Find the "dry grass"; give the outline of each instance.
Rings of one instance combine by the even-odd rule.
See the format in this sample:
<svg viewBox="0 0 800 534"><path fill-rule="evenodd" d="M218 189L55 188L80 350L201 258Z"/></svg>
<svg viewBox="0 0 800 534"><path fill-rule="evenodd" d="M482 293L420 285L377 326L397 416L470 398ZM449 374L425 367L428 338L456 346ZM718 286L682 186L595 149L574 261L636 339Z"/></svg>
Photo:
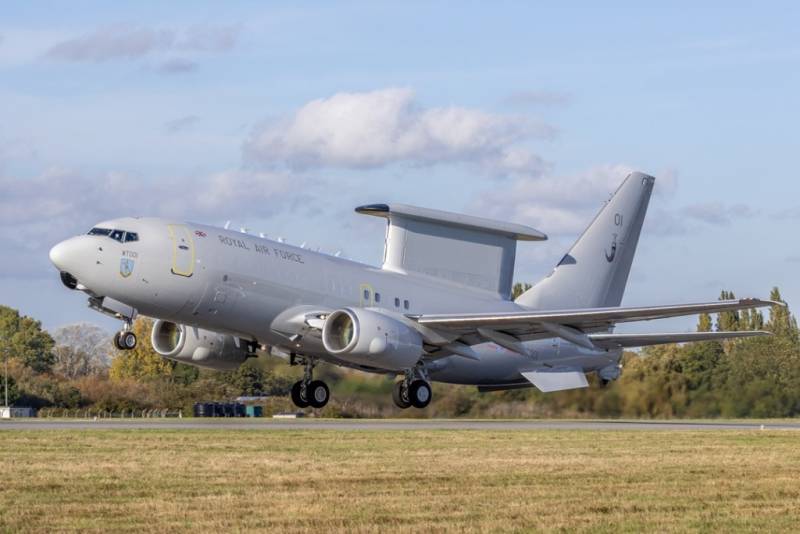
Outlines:
<svg viewBox="0 0 800 534"><path fill-rule="evenodd" d="M0 530L13 531L113 530L118 531L287 531L554 530L635 531L740 530L797 531L800 514L800 433L772 431L675 432L657 431L353 431L100 430L94 431L0 431L2 482L0 486Z"/></svg>

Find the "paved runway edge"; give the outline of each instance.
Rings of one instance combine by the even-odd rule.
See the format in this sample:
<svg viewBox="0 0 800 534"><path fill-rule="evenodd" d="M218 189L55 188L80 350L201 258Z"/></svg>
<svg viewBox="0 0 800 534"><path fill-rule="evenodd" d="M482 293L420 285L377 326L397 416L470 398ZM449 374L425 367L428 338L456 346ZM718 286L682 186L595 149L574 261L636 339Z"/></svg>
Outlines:
<svg viewBox="0 0 800 534"><path fill-rule="evenodd" d="M80 420L30 419L0 421L0 430L160 430L242 430L265 431L298 430L383 431L444 430L511 430L526 431L549 430L617 430L680 431L767 430L800 430L800 421L751 422L747 421L652 421L630 420L439 420L435 419L419 420L342 420L320 419L279 420L267 419L254 420L206 419L134 420Z"/></svg>

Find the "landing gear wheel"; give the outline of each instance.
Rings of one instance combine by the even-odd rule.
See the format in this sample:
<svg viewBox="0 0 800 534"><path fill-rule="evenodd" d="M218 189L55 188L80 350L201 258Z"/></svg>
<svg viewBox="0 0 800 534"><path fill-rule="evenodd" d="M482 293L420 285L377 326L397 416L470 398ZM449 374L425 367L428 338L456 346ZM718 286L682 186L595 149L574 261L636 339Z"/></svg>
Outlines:
<svg viewBox="0 0 800 534"><path fill-rule="evenodd" d="M306 388L305 396L302 393L303 385L303 381L298 381L292 386L291 393L291 397L293 402L296 406L300 408L304 408L308 407L310 403L307 398L308 388Z"/></svg>
<svg viewBox="0 0 800 534"><path fill-rule="evenodd" d="M137 339L136 335L132 332L128 331L120 332L119 343L123 350L131 350L135 348L137 344Z"/></svg>
<svg viewBox="0 0 800 534"><path fill-rule="evenodd" d="M422 409L428 406L432 398L432 392L429 384L423 380L413 381L408 389L408 397L411 404L416 408Z"/></svg>
<svg viewBox="0 0 800 534"><path fill-rule="evenodd" d="M308 385L306 389L306 396L311 407L316 408L322 408L328 403L330 396L329 388L323 381L315 380Z"/></svg>
<svg viewBox="0 0 800 534"><path fill-rule="evenodd" d="M122 331L115 334L114 339L114 346L118 349L123 351L127 350L131 350L135 348L137 344L137 340L136 336L133 332L127 331Z"/></svg>
<svg viewBox="0 0 800 534"><path fill-rule="evenodd" d="M410 407L411 403L408 399L407 391L405 391L404 381L399 381L394 384L392 392L392 398L396 406L402 409L406 409Z"/></svg>

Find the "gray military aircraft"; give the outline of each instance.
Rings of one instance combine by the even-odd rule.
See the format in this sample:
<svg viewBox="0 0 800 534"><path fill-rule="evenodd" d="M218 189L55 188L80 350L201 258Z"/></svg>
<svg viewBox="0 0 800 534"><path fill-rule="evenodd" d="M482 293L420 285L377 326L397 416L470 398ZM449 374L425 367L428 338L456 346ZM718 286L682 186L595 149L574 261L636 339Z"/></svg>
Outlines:
<svg viewBox="0 0 800 534"><path fill-rule="evenodd" d="M587 373L596 373L602 384L620 377L622 349L648 345L762 335L767 332L708 332L633 334L613 333L618 323L769 306L777 303L754 299L647 307L620 307L655 178L638 172L631 173L548 276L513 301L511 295L517 241L546 241L547 235L530 227L400 204L374 204L355 208L358 213L387 219L383 265L374 267L245 233L198 224L153 218L121 218L99 223L87 233L54 245L49 256L67 287L87 293L91 308L124 321L114 343L121 350L132 349L138 343L130 325L138 313L155 318L151 339L153 349L165 358L211 369L234 369L248 358L264 352L285 357L292 364L304 365L304 377L292 387L292 399L298 407L323 407L329 400L329 386L313 377L314 366L321 361L369 372L400 376L393 389L393 400L400 408L425 408L432 399L430 381L474 385L483 391L535 386L545 392L587 387Z"/></svg>

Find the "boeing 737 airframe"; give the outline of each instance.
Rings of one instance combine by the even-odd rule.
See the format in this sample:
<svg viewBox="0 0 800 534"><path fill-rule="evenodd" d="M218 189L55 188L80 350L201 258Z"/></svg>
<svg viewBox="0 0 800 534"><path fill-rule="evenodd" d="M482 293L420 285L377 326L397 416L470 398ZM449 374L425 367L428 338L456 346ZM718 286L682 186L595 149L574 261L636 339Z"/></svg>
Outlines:
<svg viewBox="0 0 800 534"><path fill-rule="evenodd" d="M534 386L545 392L587 387L587 373L596 373L602 384L620 377L622 350L629 347L763 335L760 331L627 334L613 332L619 323L768 306L778 303L753 299L645 307L620 307L655 179L639 172L631 173L551 273L516 299L511 298L517 242L547 240L547 235L531 227L400 204L373 204L356 208L357 213L387 219L383 265L375 267L231 230L165 219L129 217L100 222L87 233L54 245L49 256L67 287L87 294L90 307L123 321L114 343L121 351L134 348L138 342L130 326L139 313L155 319L150 340L155 351L165 358L211 369L233 370L249 358L264 353L285 357L291 364L304 365L304 376L292 387L292 399L298 407L324 407L331 396L327 384L312 377L315 366L322 361L371 373L397 375L392 399L399 408L425 408L431 400L431 381L473 385L484 391Z"/></svg>

